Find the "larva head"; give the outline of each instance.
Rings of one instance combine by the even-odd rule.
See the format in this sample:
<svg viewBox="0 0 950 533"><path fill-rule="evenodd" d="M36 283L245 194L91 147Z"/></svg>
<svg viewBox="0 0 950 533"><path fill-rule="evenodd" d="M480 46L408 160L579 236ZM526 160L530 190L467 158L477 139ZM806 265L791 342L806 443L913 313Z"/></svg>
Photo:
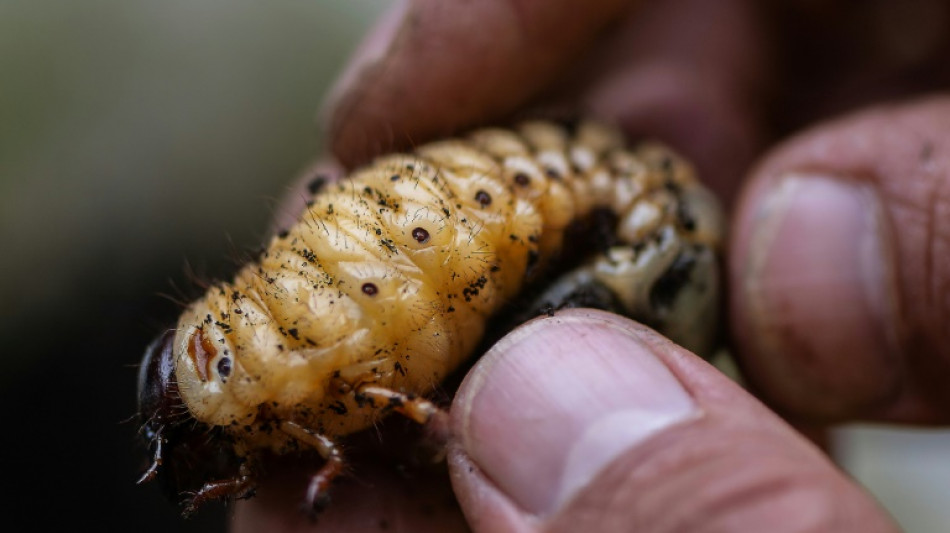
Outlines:
<svg viewBox="0 0 950 533"><path fill-rule="evenodd" d="M207 480L228 477L239 470L240 460L235 453L233 443L215 429L196 422L182 401L174 371L175 367L174 331L168 331L157 338L147 348L141 364L138 379L138 400L139 414L143 423L142 433L147 443L153 462L140 481L148 481L156 477L169 498L174 499L184 492L198 488Z"/></svg>
<svg viewBox="0 0 950 533"><path fill-rule="evenodd" d="M221 312L213 304L221 300L207 297L194 303L180 318L174 338L170 341L177 387L181 400L195 419L211 426L245 425L253 423L258 413L258 406L268 400L266 385L274 372L282 369L281 365L268 365L281 343L277 338L280 334L272 328L234 328L221 320ZM236 347L243 344L261 346L254 341L266 338L266 348L255 349L253 358L235 359ZM245 305L248 315L253 312Z"/></svg>

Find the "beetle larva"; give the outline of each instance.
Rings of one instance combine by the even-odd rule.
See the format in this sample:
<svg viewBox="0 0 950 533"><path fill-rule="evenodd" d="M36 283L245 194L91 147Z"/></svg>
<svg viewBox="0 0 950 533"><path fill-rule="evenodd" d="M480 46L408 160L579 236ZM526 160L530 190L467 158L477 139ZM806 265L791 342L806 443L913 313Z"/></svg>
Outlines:
<svg viewBox="0 0 950 533"><path fill-rule="evenodd" d="M230 283L218 284L186 309L176 327L148 347L139 377L140 410L154 460L142 480L164 474L174 487L191 478L203 483L189 506L220 497L242 496L252 491L258 453L314 448L327 461L313 477L306 497L309 508L318 507L344 462L334 440L369 426L383 413L393 409L424 424L438 409L422 398L477 347L489 319L529 285L539 286L535 309L582 305L606 308L644 321L700 355L713 349L718 297L717 249L722 231L720 213L712 195L698 183L691 166L664 147L649 143L627 150L619 132L598 123L584 122L571 129L546 122L528 122L515 129L481 129L461 138L424 144L412 153L386 156L312 196L304 213L293 228L274 237L257 262L245 266ZM611 244L544 287L563 248L568 230L596 214L609 213Z"/></svg>

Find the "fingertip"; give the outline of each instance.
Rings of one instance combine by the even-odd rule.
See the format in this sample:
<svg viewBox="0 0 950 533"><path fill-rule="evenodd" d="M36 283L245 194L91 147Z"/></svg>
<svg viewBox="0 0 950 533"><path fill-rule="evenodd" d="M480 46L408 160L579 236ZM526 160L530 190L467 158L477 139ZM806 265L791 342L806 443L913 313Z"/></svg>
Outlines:
<svg viewBox="0 0 950 533"><path fill-rule="evenodd" d="M755 353L755 358L745 358L746 370L758 379L764 394L783 408L825 420L841 419L877 409L894 398L900 383L900 349L896 327L899 316L893 246L879 195L872 186L846 176L832 176L814 173L789 173L769 182L760 195L746 198L755 205L754 221L743 213L736 224L746 226L742 245L733 254L734 333L746 353Z"/></svg>
<svg viewBox="0 0 950 533"><path fill-rule="evenodd" d="M671 372L652 353L652 348L639 340L635 324L605 313L588 310L573 310L531 322L506 337L487 353L464 381L452 407L459 447L521 510L542 515L552 513L592 479L612 459L670 425L698 415L694 401Z"/></svg>
<svg viewBox="0 0 950 533"><path fill-rule="evenodd" d="M819 124L774 148L755 168L738 205L732 229L730 259L730 322L742 368L757 392L789 417L817 422L863 419L924 423L946 422L947 388L932 377L950 372L950 350L947 343L946 310L938 303L940 288L950 280L950 263L934 260L943 226L939 205L945 204L950 176L949 144L950 99L944 96L876 107Z"/></svg>
<svg viewBox="0 0 950 533"><path fill-rule="evenodd" d="M699 169L699 176L728 205L732 204L744 173L765 140L763 122L764 106L771 84L767 39L757 6L745 0L729 0L712 4L699 0L681 0L674 2L648 3L621 23L616 36L601 46L602 54L610 59L591 75L584 99L596 114L616 119L630 136L656 138L674 147L693 161Z"/></svg>
<svg viewBox="0 0 950 533"><path fill-rule="evenodd" d="M528 2L517 0L491 0L476 2L410 2L404 15L395 16L402 24L384 23L369 37L371 53L358 54L324 110L333 152L348 168L382 152L418 144L434 136L446 135L488 120L501 120L543 89L567 65L571 63L617 13L628 7L623 0L600 0L578 10L570 1Z"/></svg>
<svg viewBox="0 0 950 533"><path fill-rule="evenodd" d="M493 530L528 531L621 531L633 526L646 531L741 530L795 531L814 530L894 531L892 523L864 493L848 482L820 451L708 364L642 326L620 317L588 310L576 310L533 322L494 348L464 382L451 412L459 424L449 461L453 483L469 522Z"/></svg>

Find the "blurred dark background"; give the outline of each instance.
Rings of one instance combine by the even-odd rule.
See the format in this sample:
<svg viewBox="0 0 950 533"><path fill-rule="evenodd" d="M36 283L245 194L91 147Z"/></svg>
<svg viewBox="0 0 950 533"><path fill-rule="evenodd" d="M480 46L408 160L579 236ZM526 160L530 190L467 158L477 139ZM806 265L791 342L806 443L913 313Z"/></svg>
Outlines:
<svg viewBox="0 0 950 533"><path fill-rule="evenodd" d="M8 495L1 506L41 530L82 524L100 531L223 531L225 514L220 506L183 522L156 487L133 485L145 464L144 449L136 440L137 421L124 422L135 414L136 365L148 341L176 318L178 306L158 294L195 293L185 263L206 280L232 272L234 258L259 245L278 200L300 169L319 152L320 140L314 117L326 90L366 27L386 4L384 0L293 1L127 0L54 1L10 0L0 3L0 336L2 405L6 414L2 456Z"/></svg>

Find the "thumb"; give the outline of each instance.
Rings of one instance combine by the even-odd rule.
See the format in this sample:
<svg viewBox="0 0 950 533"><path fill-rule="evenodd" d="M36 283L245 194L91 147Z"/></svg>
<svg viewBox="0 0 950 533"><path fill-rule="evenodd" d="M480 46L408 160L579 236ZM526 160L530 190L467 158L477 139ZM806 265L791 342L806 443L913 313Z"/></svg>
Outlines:
<svg viewBox="0 0 950 533"><path fill-rule="evenodd" d="M750 396L707 364L643 326L617 316L591 310L573 310L531 322L502 340L484 356L462 385L452 409L457 437L449 449L452 481L467 519L476 531L649 531L895 531L895 527L875 503L840 474L821 452Z"/></svg>

